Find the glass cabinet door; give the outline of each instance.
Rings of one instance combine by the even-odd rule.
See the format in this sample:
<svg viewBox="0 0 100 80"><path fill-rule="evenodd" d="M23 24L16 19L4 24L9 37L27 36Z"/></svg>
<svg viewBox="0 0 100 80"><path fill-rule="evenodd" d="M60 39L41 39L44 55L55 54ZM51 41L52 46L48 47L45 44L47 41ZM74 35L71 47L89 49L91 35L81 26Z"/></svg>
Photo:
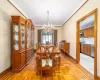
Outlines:
<svg viewBox="0 0 100 80"><path fill-rule="evenodd" d="M23 24L21 24L21 48L24 49L25 49L25 25Z"/></svg>
<svg viewBox="0 0 100 80"><path fill-rule="evenodd" d="M29 28L27 28L27 48L29 48Z"/></svg>
<svg viewBox="0 0 100 80"><path fill-rule="evenodd" d="M30 24L29 31L29 47L31 47L31 26Z"/></svg>
<svg viewBox="0 0 100 80"><path fill-rule="evenodd" d="M27 35L27 47L30 48L30 44L31 40L30 37L31 39L31 27L29 23L28 29L27 32L28 30Z"/></svg>
<svg viewBox="0 0 100 80"><path fill-rule="evenodd" d="M32 29L32 48L34 44L34 31Z"/></svg>
<svg viewBox="0 0 100 80"><path fill-rule="evenodd" d="M15 50L19 50L19 32L18 34L19 30L18 27L18 23L13 23L13 33L14 35L13 36L14 40L13 38L14 43L13 41L14 44L13 49Z"/></svg>
<svg viewBox="0 0 100 80"><path fill-rule="evenodd" d="M31 43L30 44L32 48L32 27L31 29Z"/></svg>

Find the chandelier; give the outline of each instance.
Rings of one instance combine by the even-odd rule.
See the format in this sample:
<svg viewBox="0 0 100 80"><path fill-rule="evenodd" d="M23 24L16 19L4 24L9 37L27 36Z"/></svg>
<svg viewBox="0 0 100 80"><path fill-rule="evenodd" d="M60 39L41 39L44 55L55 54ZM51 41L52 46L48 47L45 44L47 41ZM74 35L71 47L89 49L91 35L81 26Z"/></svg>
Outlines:
<svg viewBox="0 0 100 80"><path fill-rule="evenodd" d="M47 11L47 25L44 24L42 28L43 31L45 32L49 32L53 31L54 27L52 24L49 24L49 11Z"/></svg>

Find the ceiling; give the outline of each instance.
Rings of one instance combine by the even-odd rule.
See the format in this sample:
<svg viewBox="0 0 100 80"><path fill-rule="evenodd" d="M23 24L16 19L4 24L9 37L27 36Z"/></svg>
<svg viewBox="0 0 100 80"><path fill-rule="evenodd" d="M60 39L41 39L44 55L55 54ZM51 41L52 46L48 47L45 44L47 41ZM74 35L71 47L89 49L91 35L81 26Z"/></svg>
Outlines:
<svg viewBox="0 0 100 80"><path fill-rule="evenodd" d="M35 25L36 26L40 26L44 24L45 22L46 24L47 18L47 11L49 11L49 23L51 23L55 26L62 26L75 12L88 0L9 0L12 4L22 12L27 18L31 18L33 22Z"/></svg>

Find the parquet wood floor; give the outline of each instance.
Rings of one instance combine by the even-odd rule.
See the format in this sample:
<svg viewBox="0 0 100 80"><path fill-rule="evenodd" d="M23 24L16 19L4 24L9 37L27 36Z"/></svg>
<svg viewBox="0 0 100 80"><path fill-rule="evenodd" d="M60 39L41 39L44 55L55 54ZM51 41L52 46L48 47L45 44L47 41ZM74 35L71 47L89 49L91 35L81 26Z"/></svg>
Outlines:
<svg viewBox="0 0 100 80"><path fill-rule="evenodd" d="M53 80L90 80L76 65L76 63L75 63L68 57L62 54L61 55L61 60L60 73L56 72L55 73L53 77ZM45 76L41 79L39 75L38 77L36 74L36 68L35 57L33 57L33 58L30 62L22 71L18 73L14 73L10 71L0 79L0 80L52 80L52 77L47 77Z"/></svg>

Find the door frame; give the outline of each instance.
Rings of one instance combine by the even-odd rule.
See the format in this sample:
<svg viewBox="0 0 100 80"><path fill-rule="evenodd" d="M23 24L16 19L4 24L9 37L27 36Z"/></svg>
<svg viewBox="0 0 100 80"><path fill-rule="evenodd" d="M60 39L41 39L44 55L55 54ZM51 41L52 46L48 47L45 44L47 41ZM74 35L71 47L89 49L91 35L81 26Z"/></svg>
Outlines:
<svg viewBox="0 0 100 80"><path fill-rule="evenodd" d="M84 16L76 22L76 63L78 63L79 65L80 61L80 43L79 45L80 42L79 37L80 39L79 32L80 28L79 23L80 22L89 16L93 14L94 14L94 77L96 80L97 76L97 24L98 20L97 22L98 13L98 9L97 8L95 9L86 15Z"/></svg>

